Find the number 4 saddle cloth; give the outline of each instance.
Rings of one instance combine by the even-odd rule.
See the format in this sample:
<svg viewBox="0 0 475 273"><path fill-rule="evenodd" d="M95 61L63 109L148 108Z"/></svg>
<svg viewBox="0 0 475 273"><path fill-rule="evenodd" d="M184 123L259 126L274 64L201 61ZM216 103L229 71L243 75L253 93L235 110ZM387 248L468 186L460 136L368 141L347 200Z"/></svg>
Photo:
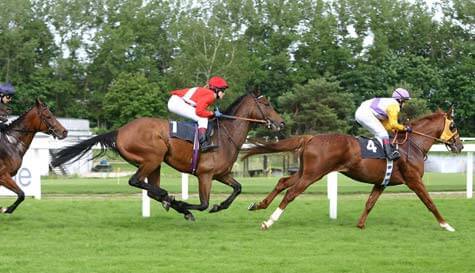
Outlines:
<svg viewBox="0 0 475 273"><path fill-rule="evenodd" d="M359 137L356 137L359 142L361 151L361 157L364 158L385 159L386 159L385 155L384 150L380 142L375 138L369 138L361 136L357 136Z"/></svg>

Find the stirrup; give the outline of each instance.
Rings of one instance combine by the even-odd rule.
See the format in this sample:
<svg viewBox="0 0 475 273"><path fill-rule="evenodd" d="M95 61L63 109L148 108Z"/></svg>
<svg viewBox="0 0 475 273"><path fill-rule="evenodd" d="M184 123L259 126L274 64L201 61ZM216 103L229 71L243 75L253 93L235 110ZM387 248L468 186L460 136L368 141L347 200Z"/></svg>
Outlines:
<svg viewBox="0 0 475 273"><path fill-rule="evenodd" d="M390 154L387 155L387 159L392 160L396 160L400 158L400 154L399 151L395 150L397 151L394 151Z"/></svg>
<svg viewBox="0 0 475 273"><path fill-rule="evenodd" d="M217 145L210 144L208 145L200 145L200 150L201 152L205 152L216 148L219 146Z"/></svg>

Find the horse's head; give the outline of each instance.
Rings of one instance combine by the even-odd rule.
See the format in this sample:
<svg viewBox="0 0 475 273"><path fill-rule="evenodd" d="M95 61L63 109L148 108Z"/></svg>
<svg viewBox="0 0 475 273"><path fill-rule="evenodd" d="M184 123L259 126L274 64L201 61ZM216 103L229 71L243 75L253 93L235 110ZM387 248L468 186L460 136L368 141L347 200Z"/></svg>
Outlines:
<svg viewBox="0 0 475 273"><path fill-rule="evenodd" d="M249 118L265 120L267 127L275 131L279 131L284 128L285 124L283 119L275 110L267 98L262 95L257 91L249 93L249 96L253 98L254 104L253 102L254 107L252 107L249 114Z"/></svg>
<svg viewBox="0 0 475 273"><path fill-rule="evenodd" d="M413 132L420 135L437 141L445 144L451 151L455 153L459 153L463 149L463 145L460 139L460 135L453 119L453 109L452 107L446 112L439 111L433 114L420 119L412 124L414 128Z"/></svg>
<svg viewBox="0 0 475 273"><path fill-rule="evenodd" d="M453 107L450 107L448 111L445 113L444 118L444 127L441 134L439 138L444 141L443 143L448 147L450 148L451 152L458 153L462 152L463 146L463 145L460 139L460 135L453 119L454 111Z"/></svg>
<svg viewBox="0 0 475 273"><path fill-rule="evenodd" d="M68 132L61 124L52 113L47 106L47 105L42 102L38 99L36 99L36 105L32 108L36 110L36 126L35 126L37 130L44 133L49 134L56 138L63 139L66 137Z"/></svg>

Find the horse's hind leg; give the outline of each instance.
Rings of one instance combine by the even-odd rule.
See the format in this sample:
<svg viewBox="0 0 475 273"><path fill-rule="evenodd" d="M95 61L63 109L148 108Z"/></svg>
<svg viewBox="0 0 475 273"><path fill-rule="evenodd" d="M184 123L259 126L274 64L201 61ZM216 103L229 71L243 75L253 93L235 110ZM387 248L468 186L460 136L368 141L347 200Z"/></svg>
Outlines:
<svg viewBox="0 0 475 273"><path fill-rule="evenodd" d="M251 205L247 208L252 211L254 210L265 209L271 204L271 203L279 193L295 184L296 181L298 181L299 174L298 172L288 177L284 177L280 178L278 182L274 188L272 192L271 192L260 202L258 204L254 203L250 204Z"/></svg>
<svg viewBox="0 0 475 273"><path fill-rule="evenodd" d="M160 187L160 175L161 165L159 165L147 178L149 184L156 187L158 190L158 195L153 191L148 191L147 193L149 197L153 199L162 203L163 206L167 211L170 207L176 210L176 211L185 215L185 218L192 220L194 218L191 213L191 212L186 209L180 205L180 201L176 201L173 197L168 195L168 192Z"/></svg>
<svg viewBox="0 0 475 273"><path fill-rule="evenodd" d="M19 188L14 180L8 175L3 175L0 179L0 184L4 186L8 189L16 193L17 194L17 198L15 202L10 206L6 208L4 208L0 207L0 213L7 213L11 214L25 198L25 195L23 191Z"/></svg>
<svg viewBox="0 0 475 273"><path fill-rule="evenodd" d="M274 212L267 221L264 221L261 225L261 229L265 230L269 228L272 224L278 220L283 212L290 202L291 202L299 195L307 189L310 185L319 180L326 174L330 171L312 170L308 171L308 173L305 173L305 169L300 179L295 182L293 186L288 189L278 208Z"/></svg>
<svg viewBox="0 0 475 273"><path fill-rule="evenodd" d="M385 188L384 186L378 185L374 185L374 186L366 203L365 208L361 216L357 225L358 228L362 229L365 227L365 223L370 212Z"/></svg>

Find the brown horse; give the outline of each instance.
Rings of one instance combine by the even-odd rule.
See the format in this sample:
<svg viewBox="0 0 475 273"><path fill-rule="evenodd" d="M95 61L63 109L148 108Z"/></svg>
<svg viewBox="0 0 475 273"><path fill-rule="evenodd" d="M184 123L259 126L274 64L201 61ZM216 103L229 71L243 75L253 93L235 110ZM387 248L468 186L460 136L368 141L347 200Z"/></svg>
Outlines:
<svg viewBox="0 0 475 273"><path fill-rule="evenodd" d="M249 210L265 209L280 192L289 188L279 206L269 219L261 224L261 229L267 229L278 219L285 208L291 202L309 186L320 179L325 175L333 171L337 171L355 180L374 185L362 215L359 220L358 227L364 228L367 217L379 197L385 188L381 183L386 170L386 160L362 158L360 146L357 139L351 135L333 134L323 134L312 136L299 136L256 147L248 151L244 158L257 154L290 151L300 151L300 168L298 172L288 177L282 177L271 193L258 204L251 204ZM389 186L405 184L414 191L426 206L435 216L441 227L451 231L455 231L442 217L429 195L422 180L424 172L424 160L428 151L435 141L443 142L454 152L460 152L463 148L457 129L452 118L452 109L446 113L440 111L411 122L413 132L409 134L406 142L400 145L401 158L394 162L393 172L389 182Z"/></svg>
<svg viewBox="0 0 475 273"><path fill-rule="evenodd" d="M241 146L244 142L253 121L263 122L275 130L280 130L284 125L283 120L275 111L266 98L258 94L248 94L239 98L223 112L234 119L224 119L218 123L219 127L213 137L213 141L220 147L210 152L201 153L197 169L195 174L198 178L200 205L194 205L179 201L168 195L167 191L160 187L160 166L164 162L181 172L190 173L190 164L192 157L192 144L177 138L169 138L169 120L154 118L140 118L132 121L115 131L94 137L60 151L52 162L53 166L60 165L78 156L82 156L98 143L105 147L111 148L120 154L126 161L137 166L138 170L129 181L129 185L147 190L150 197L162 203L167 210L169 206L185 215L186 220L195 220L189 209L202 210L208 209L212 179L215 179L233 188L231 195L219 205L214 205L209 212L215 212L228 208L233 201L241 191L241 184L230 175L233 164L236 160ZM148 183L144 183L147 177Z"/></svg>
<svg viewBox="0 0 475 273"><path fill-rule="evenodd" d="M60 139L64 139L67 135L67 130L62 126L44 103L37 99L35 105L29 110L23 114L6 127L1 134L0 139L0 185L3 186L17 194L17 199L13 204L6 208L0 207L0 213L12 213L25 198L25 194L18 186L12 177L15 176L22 163L22 159L29 147L36 133L41 132L49 134Z"/></svg>

